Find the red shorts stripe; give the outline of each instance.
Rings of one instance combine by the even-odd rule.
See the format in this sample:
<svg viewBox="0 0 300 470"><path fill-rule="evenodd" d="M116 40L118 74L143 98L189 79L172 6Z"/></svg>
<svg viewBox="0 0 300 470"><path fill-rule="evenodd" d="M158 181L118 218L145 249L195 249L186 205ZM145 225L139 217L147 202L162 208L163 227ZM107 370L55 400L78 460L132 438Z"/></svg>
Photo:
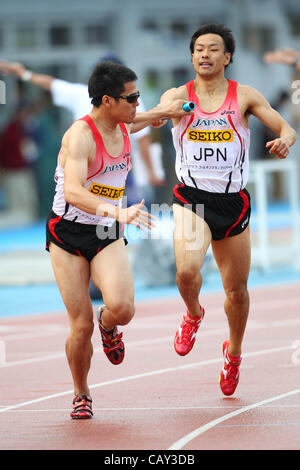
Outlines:
<svg viewBox="0 0 300 470"><path fill-rule="evenodd" d="M63 244L63 241L59 239L55 232L55 228L56 224L60 221L62 217L60 216L59 216L54 219L50 219L48 224L49 228L50 231L53 237L58 241Z"/></svg>
<svg viewBox="0 0 300 470"><path fill-rule="evenodd" d="M226 239L229 235L231 231L242 219L247 211L249 206L249 202L247 197L245 193L242 191L239 192L239 193L242 198L243 198L244 204L242 211L239 217L235 223L229 228L225 235L225 237Z"/></svg>
<svg viewBox="0 0 300 470"><path fill-rule="evenodd" d="M186 204L188 204L190 203L179 194L178 189L180 186L178 183L174 188L173 190L176 197L181 201Z"/></svg>

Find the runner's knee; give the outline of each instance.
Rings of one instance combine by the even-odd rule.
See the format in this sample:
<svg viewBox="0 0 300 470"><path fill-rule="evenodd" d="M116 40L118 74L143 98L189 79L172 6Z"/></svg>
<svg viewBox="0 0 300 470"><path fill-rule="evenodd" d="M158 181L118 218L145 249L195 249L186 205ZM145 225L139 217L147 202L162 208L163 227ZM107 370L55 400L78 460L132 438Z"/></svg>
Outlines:
<svg viewBox="0 0 300 470"><path fill-rule="evenodd" d="M106 306L108 307L111 313L114 318L116 324L123 325L125 325L129 323L134 315L135 311L134 302L129 299L116 299L110 303L110 304Z"/></svg>
<svg viewBox="0 0 300 470"><path fill-rule="evenodd" d="M73 336L74 334L77 338L86 339L90 339L93 333L94 328L94 324L92 320L93 319L89 319L81 318L74 321L71 321L71 332Z"/></svg>
<svg viewBox="0 0 300 470"><path fill-rule="evenodd" d="M232 288L225 288L225 292L227 299L231 304L236 305L244 305L249 299L249 295L248 291L247 286L246 284L241 284L240 286Z"/></svg>
<svg viewBox="0 0 300 470"><path fill-rule="evenodd" d="M177 279L177 282L184 283L192 283L200 277L200 270L198 265L194 264L189 264L191 265L182 265L177 267L177 271L176 275Z"/></svg>

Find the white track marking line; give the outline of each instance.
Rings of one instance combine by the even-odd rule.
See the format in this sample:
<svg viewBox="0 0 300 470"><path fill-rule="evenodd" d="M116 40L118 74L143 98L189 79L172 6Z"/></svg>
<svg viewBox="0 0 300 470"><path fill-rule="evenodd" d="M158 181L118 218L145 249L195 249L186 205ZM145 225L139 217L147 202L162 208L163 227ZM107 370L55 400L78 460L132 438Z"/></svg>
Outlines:
<svg viewBox="0 0 300 470"><path fill-rule="evenodd" d="M6 367L10 367L29 364L62 358L65 358L65 350L60 352L51 354L43 356L30 358L17 361L12 361L3 363L2 364L0 360L0 369ZM268 328L279 327L281 328L287 326L296 325L300 323L300 319L286 319L285 321L263 322L256 322L250 320L247 326L248 330L254 330ZM145 346L149 345L156 344L173 341L174 336L166 336L158 338L153 338L146 340L131 341L126 343L126 347L134 347ZM228 326L222 328L205 330L201 332L201 337L209 336L213 336L219 334L228 333ZM94 353L102 352L102 347L94 348Z"/></svg>
<svg viewBox="0 0 300 470"><path fill-rule="evenodd" d="M297 279L293 281L290 281L281 283L277 283L271 284L248 286L250 293L255 292L267 291L268 292L275 290L277 294L279 291L288 292L291 290L293 291L299 287L300 283ZM136 305L140 306L148 305L150 300L152 304L160 303L167 303L171 301L176 301L179 297L178 291L176 289L175 292L168 296L160 297L153 299L144 299L136 300ZM202 295L210 299L216 296L220 297L224 294L222 289L213 292L206 292Z"/></svg>
<svg viewBox="0 0 300 470"><path fill-rule="evenodd" d="M208 430L225 421L238 415L258 407L272 402L284 398L300 393L300 388L292 391L282 394L275 396L269 398L253 404L243 407L238 410L234 411L212 421L196 429L188 434L184 436L169 447L168 450L179 450L183 448L187 444L194 439Z"/></svg>
<svg viewBox="0 0 300 470"><path fill-rule="evenodd" d="M202 366L219 363L223 360L221 358L217 358L200 362L177 366L164 369L160 369L152 371L124 377L104 382L98 384L90 385L89 388L92 389L103 387L108 385L112 385L142 378L173 372L181 370L185 370L197 367ZM68 395L73 395L74 391L72 390L65 391L31 400L17 404L8 406L0 409L0 414L10 410L15 409L48 400ZM253 352L243 356L245 357L256 356L260 355L270 354L281 351L290 350L291 346L290 345L277 348L274 348Z"/></svg>
<svg viewBox="0 0 300 470"><path fill-rule="evenodd" d="M205 410L210 409L223 410L236 408L240 408L240 406L231 405L229 406L188 406L154 407L116 407L112 408L106 407L97 408L93 407L93 411L108 412L115 412L117 413L121 411L137 411L147 411L151 412L156 411L172 411L183 410L187 411L196 410ZM16 409L8 410L14 413L38 413L61 412L68 412L70 408L66 408L54 409L56 408L47 409ZM261 406L261 408L268 409L293 408L300 407L300 405L281 405ZM246 424L243 426L252 426L252 424ZM234 426L241 426L239 425L231 425ZM262 427L265 424L261 424ZM298 422L295 424L300 424Z"/></svg>
<svg viewBox="0 0 300 470"><path fill-rule="evenodd" d="M56 353L45 356L36 357L17 361L6 362L5 364L0 364L0 368L7 367L22 365L51 360L62 358L66 357L65 351ZM126 343L126 348L129 347L141 346L150 345L158 343L162 343L170 340L174 338L169 336L167 337L162 337L153 339L145 340L134 341ZM94 353L104 352L102 346L94 349Z"/></svg>
<svg viewBox="0 0 300 470"><path fill-rule="evenodd" d="M38 326L24 325L20 326L16 325L8 325L0 323L0 339L7 341L11 341L15 340L18 341L22 339L28 339L43 336L49 336L61 333L65 334L69 329L69 325L53 324L46 324ZM252 301L250 307L251 311L258 309L272 310L279 307L297 307L300 303L300 296L294 296L292 297L275 300L262 300ZM169 316L169 313L165 314L163 312L158 315L151 315L150 320L147 315L144 319L136 319L136 322L129 326L133 329L140 329L148 326L148 322L150 322L150 326L157 320L161 320L163 316ZM209 312L212 316L219 313L223 308L222 304L220 307L210 308ZM145 302L143 300L143 304L149 305L149 301ZM11 333L18 330L17 334L6 334ZM170 301L170 299L162 299L166 302ZM266 322L261 322L262 326L268 323ZM150 302L152 303L156 302L156 298ZM282 322L277 322L284 324L286 320L282 320ZM24 333L19 333L20 329ZM161 302L158 298L157 302ZM292 319L291 322L296 321Z"/></svg>

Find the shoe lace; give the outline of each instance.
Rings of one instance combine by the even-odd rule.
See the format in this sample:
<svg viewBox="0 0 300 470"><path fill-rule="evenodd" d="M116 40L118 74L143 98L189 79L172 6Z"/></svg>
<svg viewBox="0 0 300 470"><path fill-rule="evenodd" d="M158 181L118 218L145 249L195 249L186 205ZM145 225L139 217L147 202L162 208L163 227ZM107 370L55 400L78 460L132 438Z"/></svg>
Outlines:
<svg viewBox="0 0 300 470"><path fill-rule="evenodd" d="M122 338L123 334L122 332L118 334L118 333L116 330L117 335L116 336L112 336L111 341L112 344L116 344L120 342Z"/></svg>
<svg viewBox="0 0 300 470"><path fill-rule="evenodd" d="M242 360L236 360L236 361L228 359L228 355L226 355L224 366L225 371L227 372L226 377L227 382L229 380L231 381L236 379L239 373L239 368L241 361Z"/></svg>
<svg viewBox="0 0 300 470"><path fill-rule="evenodd" d="M184 321L183 321L181 326L182 330L182 334L181 335L183 339L190 339L193 334L197 332L199 325L199 323L195 322L187 317L184 317Z"/></svg>
<svg viewBox="0 0 300 470"><path fill-rule="evenodd" d="M104 349L106 352L111 352L118 349L123 335L123 332L118 333L118 331L116 327L110 332L109 332L104 331L101 327L102 340Z"/></svg>

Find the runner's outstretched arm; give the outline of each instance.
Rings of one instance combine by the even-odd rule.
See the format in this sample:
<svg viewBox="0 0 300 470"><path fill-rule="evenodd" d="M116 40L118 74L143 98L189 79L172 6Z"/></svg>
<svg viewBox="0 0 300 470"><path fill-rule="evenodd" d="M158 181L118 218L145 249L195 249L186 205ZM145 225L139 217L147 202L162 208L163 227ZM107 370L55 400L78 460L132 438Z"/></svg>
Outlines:
<svg viewBox="0 0 300 470"><path fill-rule="evenodd" d="M149 125L153 123L157 127L164 125L166 122L161 120L167 119L180 118L188 114L193 114L193 112L186 112L181 108L186 101L182 99L174 99L164 103L160 103L155 107L148 111L143 113L137 113L130 131L132 133L136 132Z"/></svg>

